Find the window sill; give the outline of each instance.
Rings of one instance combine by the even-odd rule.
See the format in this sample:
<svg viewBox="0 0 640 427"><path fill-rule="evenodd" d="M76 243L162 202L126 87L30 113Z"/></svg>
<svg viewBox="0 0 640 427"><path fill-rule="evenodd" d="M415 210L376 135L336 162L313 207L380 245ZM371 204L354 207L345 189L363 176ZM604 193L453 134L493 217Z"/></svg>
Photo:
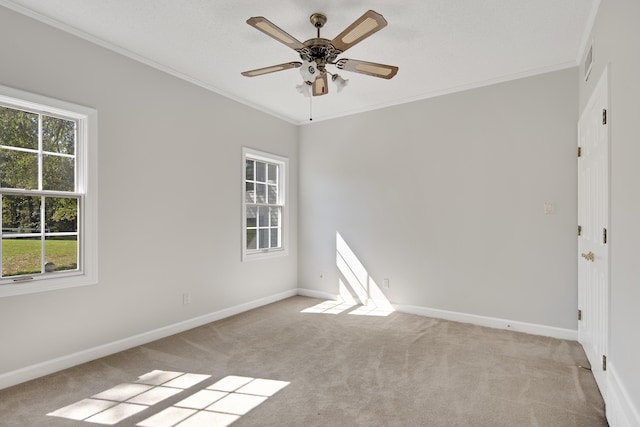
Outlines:
<svg viewBox="0 0 640 427"><path fill-rule="evenodd" d="M248 251L243 253L242 261L249 261L265 259L283 257L288 255L288 249L270 249L272 250L252 251Z"/></svg>
<svg viewBox="0 0 640 427"><path fill-rule="evenodd" d="M67 274L61 274L60 277L50 278L41 277L27 282L21 282L15 283L9 282L4 284L0 284L0 298L14 296L37 293L82 286L92 285L97 283L97 279L86 274L80 273L71 273Z"/></svg>

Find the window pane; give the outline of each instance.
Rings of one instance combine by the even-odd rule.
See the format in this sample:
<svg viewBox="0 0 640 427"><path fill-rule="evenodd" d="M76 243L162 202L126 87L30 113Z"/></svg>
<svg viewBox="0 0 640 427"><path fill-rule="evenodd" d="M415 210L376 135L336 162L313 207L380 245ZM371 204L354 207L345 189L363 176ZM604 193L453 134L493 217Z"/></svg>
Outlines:
<svg viewBox="0 0 640 427"><path fill-rule="evenodd" d="M42 116L42 128L43 150L56 153L68 154L73 155L75 152L75 122L73 121L46 116Z"/></svg>
<svg viewBox="0 0 640 427"><path fill-rule="evenodd" d="M77 270L78 266L78 245L77 236L62 236L58 237L47 237L45 240L45 272Z"/></svg>
<svg viewBox="0 0 640 427"><path fill-rule="evenodd" d="M246 244L247 249L255 249L257 248L256 229L247 229L246 232Z"/></svg>
<svg viewBox="0 0 640 427"><path fill-rule="evenodd" d="M268 185L268 203L271 204L277 204L277 199L278 201L277 194L277 186L275 185Z"/></svg>
<svg viewBox="0 0 640 427"><path fill-rule="evenodd" d="M277 208L270 208L270 220L271 218L270 225L272 227L278 227L280 222L280 209L279 207Z"/></svg>
<svg viewBox="0 0 640 427"><path fill-rule="evenodd" d="M269 225L269 207L260 207L259 209L258 226L261 227L268 227Z"/></svg>
<svg viewBox="0 0 640 427"><path fill-rule="evenodd" d="M22 111L4 107L0 107L0 145L24 148L38 150L38 115L33 113L29 113Z"/></svg>
<svg viewBox="0 0 640 427"><path fill-rule="evenodd" d="M278 165L274 164L268 164L268 183L273 184L277 184L278 169Z"/></svg>
<svg viewBox="0 0 640 427"><path fill-rule="evenodd" d="M245 202L250 203L255 203L255 196L256 198L255 191L255 185L256 184L247 182L245 185L246 190L245 191Z"/></svg>
<svg viewBox="0 0 640 427"><path fill-rule="evenodd" d="M45 199L45 226L46 232L77 232L78 204L78 200L74 198L54 198L50 197Z"/></svg>
<svg viewBox="0 0 640 427"><path fill-rule="evenodd" d="M72 158L44 154L43 157L43 190L69 191L75 191L75 160Z"/></svg>
<svg viewBox="0 0 640 427"><path fill-rule="evenodd" d="M40 215L41 197L20 196L8 195L2 195L2 234L17 233L35 233L40 232Z"/></svg>
<svg viewBox="0 0 640 427"><path fill-rule="evenodd" d="M278 204L283 203L284 188L281 179L285 164L281 164L277 158L271 160L268 154L255 152L255 156L245 151L244 165L245 169L245 188L244 207L246 220L244 224L245 242L243 242L246 251L242 259L248 252L252 257L257 252L267 252L273 248L282 248L282 223L283 207Z"/></svg>
<svg viewBox="0 0 640 427"><path fill-rule="evenodd" d="M254 178L254 166L255 162L252 160L246 160L246 167L245 174L246 180L252 181L256 180Z"/></svg>
<svg viewBox="0 0 640 427"><path fill-rule="evenodd" d="M247 223L246 226L249 227L257 227L257 207L249 206L246 209L246 219Z"/></svg>
<svg viewBox="0 0 640 427"><path fill-rule="evenodd" d="M256 193L257 203L266 203L266 184L256 184Z"/></svg>
<svg viewBox="0 0 640 427"><path fill-rule="evenodd" d="M269 229L259 229L259 248L262 249L269 248Z"/></svg>
<svg viewBox="0 0 640 427"><path fill-rule="evenodd" d="M0 186L6 188L34 189L38 189L38 158L36 153L30 153L4 149L0 149Z"/></svg>
<svg viewBox="0 0 640 427"><path fill-rule="evenodd" d="M276 248L280 247L279 240L279 229L275 228L270 230L271 236L270 248Z"/></svg>
<svg viewBox="0 0 640 427"><path fill-rule="evenodd" d="M256 162L256 181L262 182L266 182L266 164L263 162Z"/></svg>
<svg viewBox="0 0 640 427"><path fill-rule="evenodd" d="M27 274L37 274L41 273L41 240L38 238L2 238L2 276L13 276Z"/></svg>

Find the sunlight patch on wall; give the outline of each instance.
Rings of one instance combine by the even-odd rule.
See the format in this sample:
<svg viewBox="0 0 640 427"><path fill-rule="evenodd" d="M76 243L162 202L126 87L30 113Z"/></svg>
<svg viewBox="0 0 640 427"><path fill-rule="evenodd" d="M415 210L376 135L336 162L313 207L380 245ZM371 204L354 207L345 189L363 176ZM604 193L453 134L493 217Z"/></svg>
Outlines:
<svg viewBox="0 0 640 427"><path fill-rule="evenodd" d="M228 426L288 385L290 382L237 376L227 376L211 385L192 393L182 400L136 424L143 427L198 426L207 425ZM106 425L114 425L147 409L175 395L188 391L212 376L208 375L155 370L141 376L133 383L122 384L52 412L46 415Z"/></svg>
<svg viewBox="0 0 640 427"><path fill-rule="evenodd" d="M350 301L357 302L363 306L349 313L357 315L386 316L394 311L391 304L365 267L338 231L336 234L336 264L341 276L339 280L339 296L344 301Z"/></svg>
<svg viewBox="0 0 640 427"><path fill-rule="evenodd" d="M366 304L369 299L369 293L367 287L369 275L367 271L353 252L343 239L339 233L336 234L336 264L340 273L345 281L340 280L340 295L343 299L352 297L360 304Z"/></svg>
<svg viewBox="0 0 640 427"><path fill-rule="evenodd" d="M328 300L300 311L303 313L338 314L345 312L354 315L384 317L395 311L391 304L362 263L339 233L336 233L336 265L340 274L338 281L339 292L337 300Z"/></svg>

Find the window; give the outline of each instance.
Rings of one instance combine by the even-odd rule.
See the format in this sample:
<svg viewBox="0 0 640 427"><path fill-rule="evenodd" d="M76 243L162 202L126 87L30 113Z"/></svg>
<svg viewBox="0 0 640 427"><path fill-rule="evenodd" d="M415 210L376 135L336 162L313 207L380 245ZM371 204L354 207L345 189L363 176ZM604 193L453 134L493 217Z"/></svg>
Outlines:
<svg viewBox="0 0 640 427"><path fill-rule="evenodd" d="M243 249L243 260L270 256L287 254L287 229L286 225L287 213L287 206L285 202L285 182L287 163L287 159L282 157L244 148L243 153L243 225L242 229Z"/></svg>
<svg viewBox="0 0 640 427"><path fill-rule="evenodd" d="M0 296L6 296L96 283L96 187L95 125L97 113L91 109L0 86L0 196L2 204L0 262Z"/></svg>

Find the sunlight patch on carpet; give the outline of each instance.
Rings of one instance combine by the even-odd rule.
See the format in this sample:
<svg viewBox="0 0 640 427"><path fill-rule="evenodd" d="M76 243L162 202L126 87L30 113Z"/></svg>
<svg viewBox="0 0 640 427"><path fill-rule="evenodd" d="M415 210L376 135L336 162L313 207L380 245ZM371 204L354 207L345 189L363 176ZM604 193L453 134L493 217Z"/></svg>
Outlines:
<svg viewBox="0 0 640 427"><path fill-rule="evenodd" d="M356 305L354 304L337 301L328 300L308 308L301 311L303 313L311 313L334 314L338 314L350 309Z"/></svg>
<svg viewBox="0 0 640 427"><path fill-rule="evenodd" d="M322 314L338 314L346 312L351 315L367 316L386 317L396 310L389 304L383 304L377 305L371 301L366 305L359 305L352 303L330 300L320 303L308 308L301 310L301 313Z"/></svg>
<svg viewBox="0 0 640 427"><path fill-rule="evenodd" d="M396 310L390 307L380 307L373 305L363 305L352 311L348 313L352 315L369 316L385 317L389 315Z"/></svg>
<svg viewBox="0 0 640 427"><path fill-rule="evenodd" d="M239 376L228 376L202 389L194 391L183 399L136 424L141 427L200 426L205 425L228 426L287 386L290 382ZM136 382L120 384L102 392L52 412L46 415L74 420L107 425L114 425L156 405L180 393L189 391L211 377L211 375L155 370L140 376Z"/></svg>

